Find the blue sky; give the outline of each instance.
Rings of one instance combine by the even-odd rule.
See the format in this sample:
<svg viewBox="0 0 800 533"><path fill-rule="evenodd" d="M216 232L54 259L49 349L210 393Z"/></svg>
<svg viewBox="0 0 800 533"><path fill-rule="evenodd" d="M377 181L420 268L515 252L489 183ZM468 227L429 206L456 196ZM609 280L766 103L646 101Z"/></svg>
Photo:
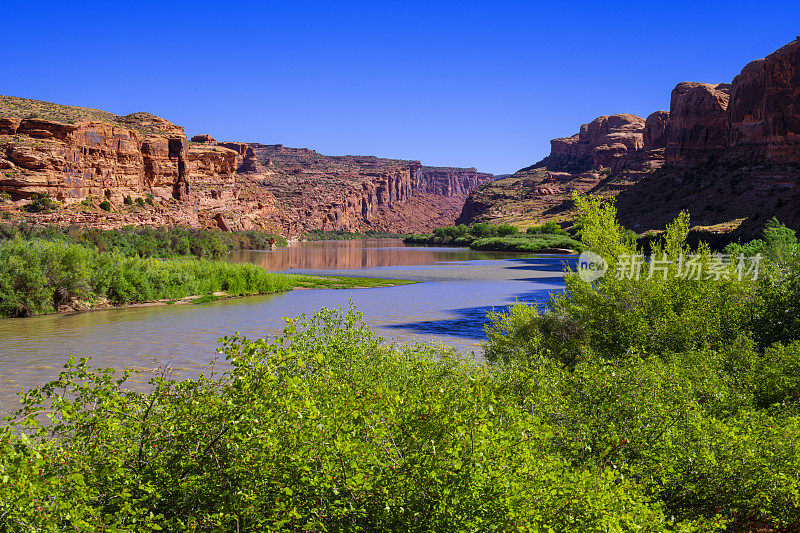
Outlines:
<svg viewBox="0 0 800 533"><path fill-rule="evenodd" d="M729 82L747 62L770 53L800 34L800 1L774 1L764 5L745 1L641 2L414 2L316 2L287 0L283 2L149 2L21 2L5 0L2 5L3 33L0 93L103 109L119 114L148 110L185 127L188 134L209 133L219 140L251 141L310 147L324 154L364 154L420 160L431 165L470 166L496 173L512 172L547 155L550 138L569 135L598 115L626 112L644 116L657 109L668 109L670 89L680 81Z"/></svg>

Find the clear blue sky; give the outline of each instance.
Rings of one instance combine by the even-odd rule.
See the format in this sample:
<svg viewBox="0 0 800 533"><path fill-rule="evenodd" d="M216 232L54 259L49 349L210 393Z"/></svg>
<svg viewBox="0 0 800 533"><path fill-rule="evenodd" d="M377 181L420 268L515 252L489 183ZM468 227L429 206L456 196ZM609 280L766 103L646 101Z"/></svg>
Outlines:
<svg viewBox="0 0 800 533"><path fill-rule="evenodd" d="M40 2L5 0L1 5L4 44L0 48L0 93L107 110L119 114L147 110L186 127L187 134L210 133L216 138L311 147L325 154L366 154L419 160L432 165L472 166L495 173L513 172L547 154L550 138L569 135L598 115L625 112L645 116L656 109L668 109L670 89L680 81L729 82L747 62L770 53L800 34L800 1L658 2L519 2L446 2L405 0L401 2L216 1Z"/></svg>

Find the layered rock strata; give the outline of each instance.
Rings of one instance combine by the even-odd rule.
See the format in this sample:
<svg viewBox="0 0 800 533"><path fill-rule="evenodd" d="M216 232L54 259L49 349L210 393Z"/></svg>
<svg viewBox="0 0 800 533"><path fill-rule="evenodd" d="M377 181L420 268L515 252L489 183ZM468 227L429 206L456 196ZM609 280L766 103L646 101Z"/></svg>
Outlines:
<svg viewBox="0 0 800 533"><path fill-rule="evenodd" d="M566 220L575 215L571 199L572 190L618 197L619 214L634 230L660 229L685 206L697 223L724 231L741 226L748 232L758 231L768 217L775 215L788 224L800 229L800 145L800 38L771 54L746 65L731 83L680 82L672 91L669 111L656 111L643 120L632 115L607 115L583 125L576 136L551 140L551 152L544 160L513 175L476 191L466 202L460 221L494 220L503 222L555 220Z"/></svg>
<svg viewBox="0 0 800 533"><path fill-rule="evenodd" d="M195 135L189 143L182 128L151 114L137 113L122 117L96 110L59 105L11 97L0 97L0 191L10 194L20 206L35 194L48 194L68 207L52 215L23 215L41 221L83 225L166 224L202 225L230 229L246 229L259 227L296 237L309 229L362 230L371 229L390 232L422 231L453 222L469 192L492 177L472 169L424 167L418 162L362 156L324 156L311 149L237 142L218 142L208 134ZM98 205L107 199L114 207L110 213L98 212ZM149 207L131 200L152 196Z"/></svg>

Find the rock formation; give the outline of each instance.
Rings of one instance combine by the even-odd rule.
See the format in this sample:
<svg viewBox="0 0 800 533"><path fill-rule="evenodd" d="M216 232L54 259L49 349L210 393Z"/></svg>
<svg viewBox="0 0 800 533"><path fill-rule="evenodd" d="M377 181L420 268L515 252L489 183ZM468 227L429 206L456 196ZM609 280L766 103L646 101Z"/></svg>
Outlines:
<svg viewBox="0 0 800 533"><path fill-rule="evenodd" d="M472 169L424 167L418 162L387 159L365 156L324 156L310 149L237 142L217 142L209 134L195 135L189 143L182 128L151 114L137 113L122 117L97 110L59 105L11 97L0 97L0 190L10 194L20 205L37 192L48 194L68 207L53 215L29 215L37 221L110 227L127 224L213 226L228 230L260 227L295 237L310 229L362 230L371 229L400 233L425 230L454 222L468 194L491 176ZM98 212L97 205L105 198L118 207L109 213ZM125 199L143 198L151 195L153 206L135 205Z"/></svg>
<svg viewBox="0 0 800 533"><path fill-rule="evenodd" d="M643 142L645 150L665 148L667 144L667 128L670 114L666 111L656 111L647 117L645 124L645 128Z"/></svg>
<svg viewBox="0 0 800 533"><path fill-rule="evenodd" d="M672 92L668 128L666 151L665 156L668 164L687 168L701 165L722 154L727 144L728 121L727 110L731 85L722 83L714 85L703 83L685 82L677 85Z"/></svg>
<svg viewBox="0 0 800 533"><path fill-rule="evenodd" d="M613 166L615 159L642 148L644 144L645 119L632 114L618 114L598 117L591 122L580 127L579 133L567 138L552 139L550 155L537 166L546 166L552 170L580 173L594 167L604 167Z"/></svg>
<svg viewBox="0 0 800 533"><path fill-rule="evenodd" d="M606 115L582 126L579 133L570 137L551 140L551 154L535 165L478 189L467 201L459 221L540 222L547 219L566 220L575 215L570 195L576 191L616 197L621 218L634 230L660 229L684 208L689 209L695 223L724 232L741 226L743 234L756 233L767 219L775 214L784 222L800 229L800 56L800 38L761 59L749 63L731 83L680 82L671 93L670 110L653 112L645 121L633 115Z"/></svg>
<svg viewBox="0 0 800 533"><path fill-rule="evenodd" d="M753 159L765 158L779 162L797 162L800 158L800 38L764 58L749 63L733 81L728 112L730 125L729 143L733 153Z"/></svg>

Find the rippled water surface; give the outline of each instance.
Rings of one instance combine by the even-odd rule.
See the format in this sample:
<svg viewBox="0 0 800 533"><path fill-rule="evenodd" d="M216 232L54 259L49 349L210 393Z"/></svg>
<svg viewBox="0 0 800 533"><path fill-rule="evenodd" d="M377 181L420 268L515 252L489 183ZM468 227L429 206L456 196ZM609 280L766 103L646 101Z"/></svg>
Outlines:
<svg viewBox="0 0 800 533"><path fill-rule="evenodd" d="M515 302L544 302L552 291L564 288L561 273L566 256L526 256L509 253L477 252L460 248L430 248L404 247L400 240L302 242L281 250L242 252L232 260L254 263L276 271L417 280L422 283L388 288L336 290L299 290L286 293L212 302L206 304L145 307L18 319L0 319L0 412L9 409L19 388L40 385L55 376L69 355L90 356L94 366L151 368L154 358L170 364L178 375L196 375L208 367L220 337L239 331L254 339L279 332L284 324L282 317L310 313L322 307L348 306L351 299L380 336L402 342L439 341L480 356L486 311L502 309Z"/></svg>

